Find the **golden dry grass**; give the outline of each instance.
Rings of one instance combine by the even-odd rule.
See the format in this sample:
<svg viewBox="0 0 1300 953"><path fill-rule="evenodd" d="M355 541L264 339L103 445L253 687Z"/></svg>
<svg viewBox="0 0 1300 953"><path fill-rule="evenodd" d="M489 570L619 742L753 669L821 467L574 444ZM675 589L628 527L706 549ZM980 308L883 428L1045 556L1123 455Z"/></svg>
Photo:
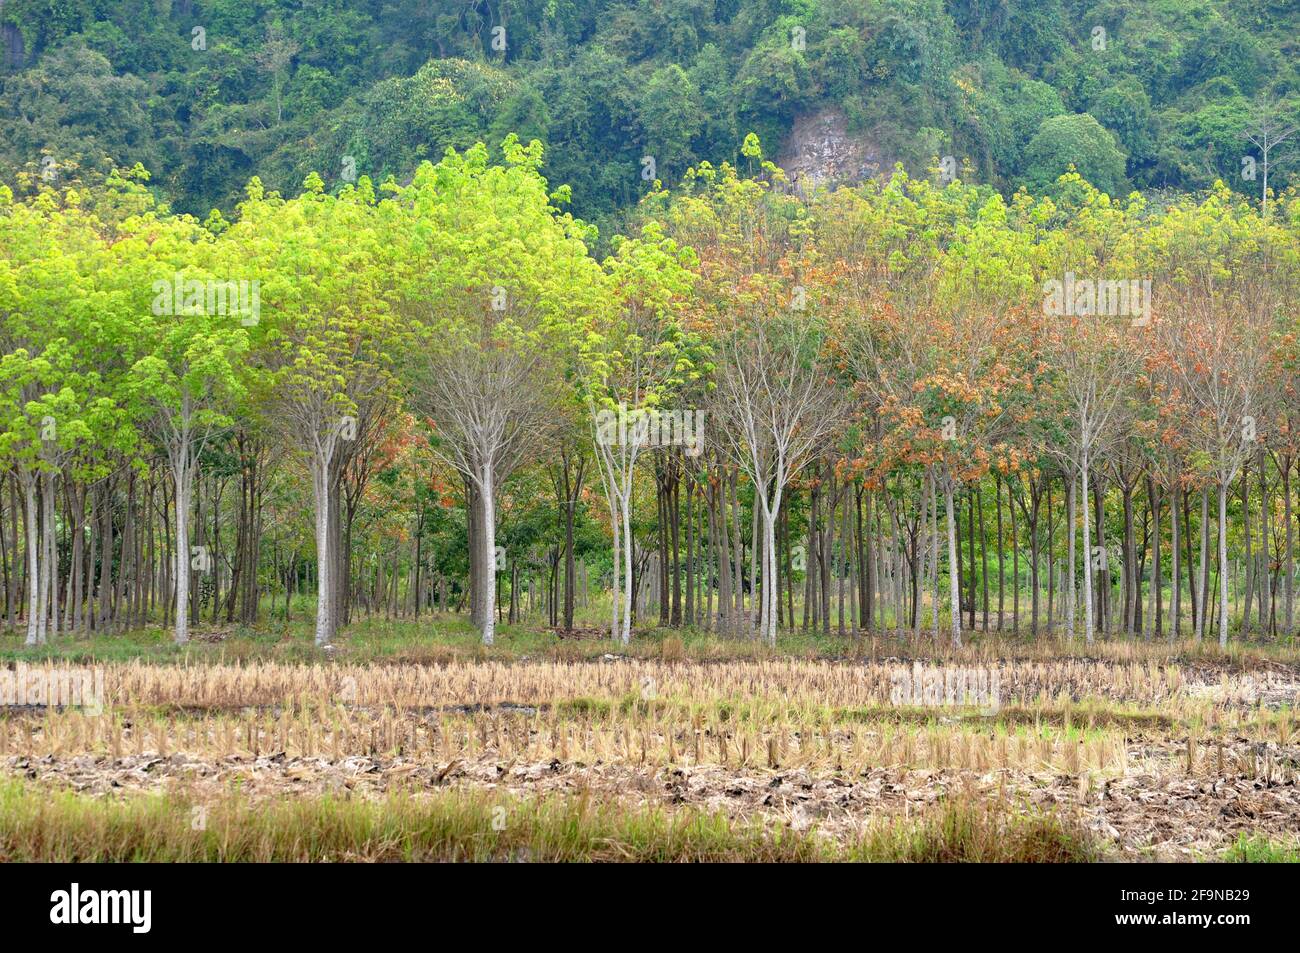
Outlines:
<svg viewBox="0 0 1300 953"><path fill-rule="evenodd" d="M1000 704L896 705L898 680L947 669L910 663L753 659L705 664L659 659L613 659L600 662L460 662L444 665L287 664L271 662L162 666L130 662L103 665L104 712L31 707L0 712L0 767L42 786L72 785L83 792L153 791L222 800L231 785L254 787L264 799L295 791L307 802L341 792L374 801L399 792L439 798L448 787L552 796L583 790L630 809L727 808L738 819L832 817L835 840L845 850L865 829L968 788L976 804L1024 797L1038 808L1080 808L1103 831L1118 822L1136 850L1156 837L1196 850L1253 828L1237 821L1218 827L1219 805L1243 818L1242 797L1285 826L1300 808L1293 794L1300 754L1293 707L1298 674L1284 666L1245 669L1094 659L996 662ZM1180 832L1158 834L1168 823L1149 807L1173 790L1185 798ZM73 668L45 664L16 674L49 678Z"/></svg>

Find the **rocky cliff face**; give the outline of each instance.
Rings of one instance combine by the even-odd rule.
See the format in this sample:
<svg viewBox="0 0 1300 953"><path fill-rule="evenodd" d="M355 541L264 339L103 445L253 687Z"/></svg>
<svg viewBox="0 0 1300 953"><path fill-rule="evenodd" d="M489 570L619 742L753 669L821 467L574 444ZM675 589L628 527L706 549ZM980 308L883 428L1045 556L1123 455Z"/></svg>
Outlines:
<svg viewBox="0 0 1300 953"><path fill-rule="evenodd" d="M794 184L806 188L854 183L888 173L893 161L887 161L877 146L862 135L849 134L847 118L842 111L833 108L798 117L776 163L784 169Z"/></svg>
<svg viewBox="0 0 1300 953"><path fill-rule="evenodd" d="M18 27L10 23L0 23L0 68L8 70L15 70L22 69L25 65L25 51L23 37ZM4 9L6 0L0 0L0 14Z"/></svg>

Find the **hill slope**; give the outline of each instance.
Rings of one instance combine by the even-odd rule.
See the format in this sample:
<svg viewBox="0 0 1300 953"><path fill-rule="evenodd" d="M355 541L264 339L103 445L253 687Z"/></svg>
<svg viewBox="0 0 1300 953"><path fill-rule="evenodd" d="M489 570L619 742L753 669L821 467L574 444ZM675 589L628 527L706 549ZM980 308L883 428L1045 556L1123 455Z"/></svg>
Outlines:
<svg viewBox="0 0 1300 953"><path fill-rule="evenodd" d="M753 130L777 153L798 119L842 129L841 149L923 169L934 155L951 155L1002 188L1044 187L1071 162L1102 188L1200 188L1220 177L1256 195L1261 183L1241 176L1247 130L1270 100L1281 96L1283 117L1295 114L1300 8L1288 0L464 0L0 0L0 179L39 165L43 157L144 164L176 207L200 214L232 205L246 179L255 172L275 188L295 188L312 168L332 183L354 174L403 176L421 159L512 131L547 142L550 181L572 184L576 212L597 220L626 206L647 188L647 170L669 182L692 162L733 158L745 133ZM1276 167L1274 182L1283 186L1300 163Z"/></svg>

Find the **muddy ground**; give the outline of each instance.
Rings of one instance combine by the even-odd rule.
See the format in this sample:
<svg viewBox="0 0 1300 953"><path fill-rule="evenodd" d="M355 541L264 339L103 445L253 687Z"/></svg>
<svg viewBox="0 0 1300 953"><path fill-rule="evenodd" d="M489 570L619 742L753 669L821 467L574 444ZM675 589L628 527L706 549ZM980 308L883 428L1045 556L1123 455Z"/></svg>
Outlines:
<svg viewBox="0 0 1300 953"><path fill-rule="evenodd" d="M251 797L298 796L376 797L400 790L411 794L462 787L502 790L518 796L581 795L633 805L651 804L671 810L684 806L726 813L730 818L816 829L828 838L850 838L866 824L916 815L945 798L991 799L1020 809L1053 810L1078 817L1101 839L1115 859L1208 860L1242 834L1284 839L1300 834L1300 749L1237 739L1225 744L1225 771L1217 773L1217 751L1201 753L1195 773L1187 775L1185 746L1172 742L1135 744L1128 754L1138 769L1123 777L1081 776L1050 772L931 770L880 767L852 777L841 774L712 764L654 767L631 764L563 762L515 763L486 755L468 760L422 763L400 758L357 756L339 758L231 755L214 761L184 754L131 756L8 757L0 761L4 773L101 797L144 791L182 793L198 802L237 787Z"/></svg>

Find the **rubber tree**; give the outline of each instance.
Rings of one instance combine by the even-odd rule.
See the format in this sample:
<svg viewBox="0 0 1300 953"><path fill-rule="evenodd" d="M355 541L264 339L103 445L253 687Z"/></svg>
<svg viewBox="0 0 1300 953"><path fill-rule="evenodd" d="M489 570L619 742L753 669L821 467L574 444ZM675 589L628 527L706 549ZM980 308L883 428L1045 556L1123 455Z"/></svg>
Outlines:
<svg viewBox="0 0 1300 953"><path fill-rule="evenodd" d="M58 614L50 610L51 594L57 582L57 548L55 544L54 488L74 443L87 436L80 420L82 354L78 354L74 316L85 316L79 304L89 299L88 248L95 242L74 192L43 188L31 200L16 202L9 188L0 186L0 359L0 459L13 472L22 492L23 528L27 589L26 644L45 643L51 628L57 631Z"/></svg>
<svg viewBox="0 0 1300 953"><path fill-rule="evenodd" d="M758 138L750 135L741 150L757 171L744 178L730 164L694 169L664 215L674 235L697 251L700 262L694 321L711 351L714 389L707 402L709 442L746 475L753 486L758 533L753 547L762 554L757 635L772 645L777 635L777 526L787 486L818 455L841 424L846 404L844 392L831 381L835 363L828 349L828 324L820 309L822 279L816 272L805 200L782 188L784 173L764 158Z"/></svg>
<svg viewBox="0 0 1300 953"><path fill-rule="evenodd" d="M643 224L640 237L616 240L615 253L604 262L614 302L582 343L578 394L587 406L595 455L610 511L614 550L611 637L626 643L631 639L633 542L632 509L637 463L662 443L660 439L665 410L677 414L689 412L670 405L698 372L699 340L683 328L682 310L691 285L694 257L652 221ZM691 426L689 453L699 454L698 428Z"/></svg>
<svg viewBox="0 0 1300 953"><path fill-rule="evenodd" d="M1266 220L1222 187L1201 202L1183 201L1154 228L1151 242L1176 265L1156 326L1162 369L1191 408L1187 421L1192 466L1214 483L1217 492L1219 583L1219 642L1225 647L1229 636L1228 492L1245 464L1266 437L1277 395L1270 385L1285 379L1269 373L1270 348L1288 329L1288 300L1274 274L1290 240L1281 226Z"/></svg>
<svg viewBox="0 0 1300 953"><path fill-rule="evenodd" d="M236 264L222 258L216 246L216 230L185 216L138 222L132 241L135 261L147 263L149 275L136 279L136 286L148 296L138 312L137 353L126 392L138 408L145 431L164 453L174 489L175 640L178 645L188 641L190 570L206 571L207 555L190 551L190 514L200 459L206 449L232 426L231 414L246 388L249 339L245 319L228 299L218 303L214 290L237 278Z"/></svg>
<svg viewBox="0 0 1300 953"><path fill-rule="evenodd" d="M502 145L503 162L494 164L482 143L462 153L451 151L436 165L424 163L398 198L406 216L401 239L405 264L401 279L402 313L416 338L404 361L407 397L414 412L430 426L430 450L469 484L478 512L471 555L481 640L491 645L495 637L497 550L497 501L502 485L523 462L552 443L569 393L565 379L597 313L609 301L607 280L586 246L593 231L556 207L568 193L551 194L541 173L542 147L536 140L524 147L511 135Z"/></svg>
<svg viewBox="0 0 1300 953"><path fill-rule="evenodd" d="M158 221L152 196L143 185L149 176L140 167L115 172L90 184L44 185L17 204L8 190L0 186L0 343L0 412L7 422L0 437L0 457L9 463L22 489L28 570L28 641L39 642L58 630L59 547L56 499L60 481L86 486L122 464L145 466L135 422L140 411L131 394L129 371L137 357L142 328L140 314L149 310L153 260L146 237L171 230L172 223ZM65 605L64 616L73 627L78 624L73 605ZM74 560L79 557L81 536L77 534L70 548ZM73 512L72 532L77 532L79 514ZM75 599L80 593L69 586L68 596Z"/></svg>
<svg viewBox="0 0 1300 953"><path fill-rule="evenodd" d="M393 368L404 334L394 306L400 250L391 237L407 223L394 199L380 199L365 176L336 195L326 193L319 175L309 175L299 196L288 200L264 191L256 179L250 185L247 199L240 207L240 220L221 236L230 256L245 261L259 282L262 315L256 325L264 346L258 349L269 378L264 393L274 420L304 458L311 481L317 573L315 644L322 647L333 640L339 625L339 574L338 485L342 469L371 426L376 408L386 408L395 387Z"/></svg>
<svg viewBox="0 0 1300 953"><path fill-rule="evenodd" d="M1023 306L1031 283L1030 239L1000 198L956 182L942 189L900 174L881 195L845 193L825 197L817 206L820 253L848 262L834 277L838 296L836 337L863 413L875 419L881 432L863 447L859 463L879 481L909 469L919 473L922 483L932 480L944 499L951 641L962 644L956 496L960 487L981 479L994 464L1005 474L1019 469L1027 454L1009 442L1031 443L1023 427L1024 407L1036 376L1035 337L1038 324ZM935 553L936 587L939 558Z"/></svg>
<svg viewBox="0 0 1300 953"><path fill-rule="evenodd" d="M1124 298L1129 308L1113 308L1105 288L1141 286L1138 221L1141 207L1115 204L1072 172L1061 177L1061 188L1070 190L1070 204L1063 209L1072 224L1039 248L1042 285L1043 347L1053 371L1042 393L1058 410L1049 417L1054 429L1046 442L1071 484L1078 474L1082 521L1085 641L1092 643L1095 632L1094 570L1105 566L1104 554L1093 556L1090 480L1109 441L1121 436L1129 408L1139 399L1138 378L1150 349L1151 333L1149 307L1139 310L1139 298ZM1075 566L1067 568L1069 586L1067 606L1073 619Z"/></svg>

